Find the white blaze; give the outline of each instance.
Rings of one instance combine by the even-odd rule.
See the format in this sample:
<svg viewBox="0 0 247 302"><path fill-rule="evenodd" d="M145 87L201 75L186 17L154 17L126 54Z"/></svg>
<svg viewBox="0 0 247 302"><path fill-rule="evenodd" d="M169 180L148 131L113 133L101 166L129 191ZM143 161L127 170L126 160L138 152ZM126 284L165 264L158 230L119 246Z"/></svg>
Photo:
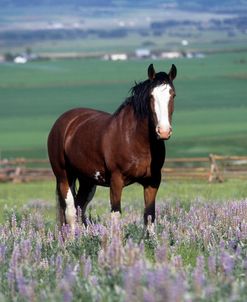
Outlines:
<svg viewBox="0 0 247 302"><path fill-rule="evenodd" d="M66 222L70 225L72 230L74 230L75 226L76 218L76 211L74 202L74 198L72 193L70 189L69 189L67 193L67 195L65 199L66 207L65 212Z"/></svg>
<svg viewBox="0 0 247 302"><path fill-rule="evenodd" d="M170 92L171 88L169 84L164 84L154 88L152 92L152 96L154 97L154 108L156 115L158 123L158 125L157 126L165 130L169 130L171 127L169 119L169 112L168 108L170 97Z"/></svg>

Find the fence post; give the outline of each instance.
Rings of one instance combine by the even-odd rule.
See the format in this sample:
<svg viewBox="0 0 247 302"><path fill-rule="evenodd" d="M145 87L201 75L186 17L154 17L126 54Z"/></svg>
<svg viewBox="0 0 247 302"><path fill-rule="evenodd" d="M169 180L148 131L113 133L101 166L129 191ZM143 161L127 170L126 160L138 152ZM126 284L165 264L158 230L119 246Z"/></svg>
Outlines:
<svg viewBox="0 0 247 302"><path fill-rule="evenodd" d="M19 183L23 182L21 180L22 168L19 166L17 166L13 175L13 176L12 182L15 183Z"/></svg>
<svg viewBox="0 0 247 302"><path fill-rule="evenodd" d="M215 181L221 182L220 183L224 181L223 176L222 176L218 166L216 162L215 156L213 154L209 154L210 167L210 171L208 180L211 184L214 180Z"/></svg>

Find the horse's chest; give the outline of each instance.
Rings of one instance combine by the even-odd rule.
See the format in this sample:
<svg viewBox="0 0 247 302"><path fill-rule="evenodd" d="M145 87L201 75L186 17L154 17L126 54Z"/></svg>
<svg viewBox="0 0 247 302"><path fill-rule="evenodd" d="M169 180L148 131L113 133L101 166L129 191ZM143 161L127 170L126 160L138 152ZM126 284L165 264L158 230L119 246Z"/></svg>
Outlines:
<svg viewBox="0 0 247 302"><path fill-rule="evenodd" d="M160 146L163 148L157 148L154 153L149 150L151 149L143 150L137 150L140 152L133 152L129 154L129 156L124 155L118 157L117 166L120 167L120 171L122 174L126 184L141 180L141 179L153 177L155 173L159 173L159 170L163 167L165 153L164 150L163 145Z"/></svg>
<svg viewBox="0 0 247 302"><path fill-rule="evenodd" d="M139 179L137 178L150 177L151 175L151 159L148 155L146 158L141 158L135 157L137 158L130 159L128 163L126 161L125 169L123 169L123 175L125 175L127 179L128 178Z"/></svg>

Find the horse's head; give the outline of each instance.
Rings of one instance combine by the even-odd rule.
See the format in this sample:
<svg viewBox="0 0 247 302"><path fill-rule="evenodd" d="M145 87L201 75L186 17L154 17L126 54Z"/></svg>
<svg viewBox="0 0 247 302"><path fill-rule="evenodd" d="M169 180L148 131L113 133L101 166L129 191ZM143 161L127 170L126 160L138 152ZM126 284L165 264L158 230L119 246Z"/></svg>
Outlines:
<svg viewBox="0 0 247 302"><path fill-rule="evenodd" d="M176 66L172 64L172 66L168 74L163 72L156 73L152 63L148 68L148 76L151 83L151 88L150 92L151 96L151 108L155 129L158 138L165 140L169 139L172 133L172 125L171 127L172 120L172 116L174 109L175 87L174 89L173 80L175 79L177 72Z"/></svg>

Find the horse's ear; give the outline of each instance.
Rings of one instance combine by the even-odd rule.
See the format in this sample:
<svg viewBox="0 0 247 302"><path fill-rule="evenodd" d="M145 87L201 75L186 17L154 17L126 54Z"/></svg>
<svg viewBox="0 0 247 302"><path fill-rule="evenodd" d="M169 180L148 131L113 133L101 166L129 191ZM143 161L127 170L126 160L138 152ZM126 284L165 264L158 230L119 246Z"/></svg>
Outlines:
<svg viewBox="0 0 247 302"><path fill-rule="evenodd" d="M150 80L153 80L155 77L155 71L153 65L154 64L150 64L148 68L148 76Z"/></svg>
<svg viewBox="0 0 247 302"><path fill-rule="evenodd" d="M168 75L169 75L170 80L173 81L176 77L177 73L177 69L175 65L173 63L172 66L170 70Z"/></svg>

